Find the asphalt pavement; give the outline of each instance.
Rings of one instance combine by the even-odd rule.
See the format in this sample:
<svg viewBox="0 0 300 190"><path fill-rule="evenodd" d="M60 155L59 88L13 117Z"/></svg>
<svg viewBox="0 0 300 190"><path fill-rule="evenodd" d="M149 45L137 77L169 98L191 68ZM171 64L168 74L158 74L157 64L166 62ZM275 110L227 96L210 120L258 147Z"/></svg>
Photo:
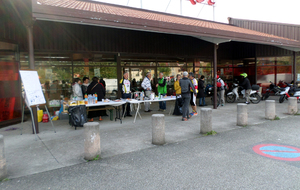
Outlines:
<svg viewBox="0 0 300 190"><path fill-rule="evenodd" d="M279 114L280 120L267 121L260 118L262 122L256 122L244 127L237 127L233 125L229 130L220 127L217 135L211 136L199 135L196 127L186 131L182 131L185 138L175 139L178 134L169 139L168 144L161 146L147 145L147 147L140 147L134 150L112 155L103 156L100 160L81 163L21 177L17 177L4 182L0 183L0 189L69 189L191 189L300 189L300 161L288 161L279 156L282 160L272 158L256 153L252 148L261 145L269 145L289 147L295 147L295 151L291 153L297 157L297 148L300 148L300 115L290 116ZM231 120L221 117L223 121L218 121L218 124L231 122ZM142 130L140 129L135 130L137 136ZM131 143L124 143L123 147L129 146ZM149 138L142 135L145 141ZM283 103L278 106L288 106ZM183 128L182 123L177 123ZM174 129L180 129L179 125ZM167 135L173 135L170 131ZM193 131L196 135L190 135ZM216 111L216 115L221 112ZM122 142L118 142L121 147ZM280 150L279 152L288 152ZM26 165L26 162L20 164Z"/></svg>

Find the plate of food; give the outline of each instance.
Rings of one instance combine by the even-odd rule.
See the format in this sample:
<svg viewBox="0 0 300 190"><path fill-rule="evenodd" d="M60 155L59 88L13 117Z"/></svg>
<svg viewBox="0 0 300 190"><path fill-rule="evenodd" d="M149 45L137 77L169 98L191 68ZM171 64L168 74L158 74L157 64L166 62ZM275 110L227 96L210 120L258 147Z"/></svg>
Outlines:
<svg viewBox="0 0 300 190"><path fill-rule="evenodd" d="M121 100L113 100L116 102L121 102Z"/></svg>

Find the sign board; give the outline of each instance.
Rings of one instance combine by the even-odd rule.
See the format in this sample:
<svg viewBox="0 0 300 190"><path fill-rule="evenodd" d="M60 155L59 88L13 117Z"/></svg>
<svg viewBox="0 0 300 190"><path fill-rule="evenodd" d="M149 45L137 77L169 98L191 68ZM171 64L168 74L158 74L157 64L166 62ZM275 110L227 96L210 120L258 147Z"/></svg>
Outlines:
<svg viewBox="0 0 300 190"><path fill-rule="evenodd" d="M283 145L273 144L260 144L253 147L253 151L258 154L263 156L266 157L278 160L289 161L300 161L300 149L296 147Z"/></svg>
<svg viewBox="0 0 300 190"><path fill-rule="evenodd" d="M100 77L100 68L95 68L94 71L94 76L99 77Z"/></svg>
<svg viewBox="0 0 300 190"><path fill-rule="evenodd" d="M23 85L26 98L25 101L27 105L27 106L31 106L45 104L46 102L41 86L37 71L34 71L20 70L20 75Z"/></svg>

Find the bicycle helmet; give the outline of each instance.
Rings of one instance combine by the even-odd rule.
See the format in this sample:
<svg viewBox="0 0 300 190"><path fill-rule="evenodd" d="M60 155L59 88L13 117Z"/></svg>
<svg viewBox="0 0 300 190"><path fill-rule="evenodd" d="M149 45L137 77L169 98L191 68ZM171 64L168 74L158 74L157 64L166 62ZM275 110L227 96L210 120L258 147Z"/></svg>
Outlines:
<svg viewBox="0 0 300 190"><path fill-rule="evenodd" d="M239 75L242 76L245 78L247 77L247 73L243 73Z"/></svg>
<svg viewBox="0 0 300 190"><path fill-rule="evenodd" d="M219 77L219 75L217 75L217 80Z"/></svg>

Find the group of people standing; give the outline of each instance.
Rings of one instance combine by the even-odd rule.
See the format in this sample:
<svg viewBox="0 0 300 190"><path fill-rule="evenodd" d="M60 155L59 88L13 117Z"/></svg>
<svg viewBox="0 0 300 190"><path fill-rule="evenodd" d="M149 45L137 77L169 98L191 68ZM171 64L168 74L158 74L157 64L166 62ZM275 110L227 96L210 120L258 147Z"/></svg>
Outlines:
<svg viewBox="0 0 300 190"><path fill-rule="evenodd" d="M74 82L72 86L72 96L77 98L79 99L83 99L86 93L88 95L90 94L92 95L97 94L98 101L101 101L105 96L105 83L100 81L98 77L93 77L91 83L88 77L84 77L82 81L84 82L82 83L81 84L81 79L77 78L74 79ZM94 116L95 117L99 117L99 121L101 121L103 120L101 116L107 115L106 114L105 110L100 110L98 111L92 111L88 112L88 117L90 120L88 121L93 121ZM100 106L98 107L94 107L94 109L102 108Z"/></svg>
<svg viewBox="0 0 300 190"><path fill-rule="evenodd" d="M179 73L176 77L177 79L174 84L174 90L175 88L177 98L181 98L183 102L182 111L182 119L183 121L187 121L191 116L196 116L197 114L196 101L198 90L198 82L195 77L193 73L184 72L183 74L183 78L181 80L181 76ZM159 73L159 77L158 82L156 85L158 93L164 97L167 93L167 82L165 78L163 77L163 73ZM145 92L145 97L150 97L152 91L151 82L151 74L152 73L148 72L141 85ZM201 86L200 91L201 99L203 103L203 105L205 105L204 94L204 76L201 76L201 80L200 84ZM166 103L165 101L161 101L160 103L159 101L159 111L165 111L166 109ZM147 103L145 103L145 112L149 112L153 111L150 109L150 105L147 101ZM189 114L189 103L191 106L193 111Z"/></svg>

